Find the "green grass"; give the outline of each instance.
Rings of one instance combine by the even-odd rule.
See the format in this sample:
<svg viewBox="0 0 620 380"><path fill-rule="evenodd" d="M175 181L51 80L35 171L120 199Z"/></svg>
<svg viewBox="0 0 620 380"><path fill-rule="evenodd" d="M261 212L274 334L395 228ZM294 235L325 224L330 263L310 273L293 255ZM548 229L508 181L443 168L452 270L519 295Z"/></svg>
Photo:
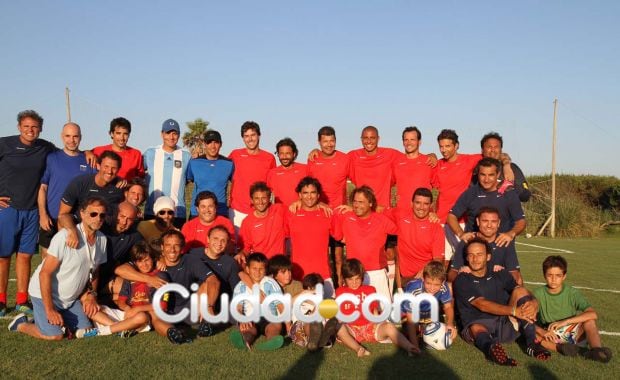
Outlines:
<svg viewBox="0 0 620 380"><path fill-rule="evenodd" d="M290 344L279 351L267 353L238 351L229 344L226 333L199 340L189 345L174 346L154 333L142 334L125 340L115 337L109 337L57 342L42 342L23 335L7 331L8 318L0 322L0 372L2 378L134 378L189 378L208 377L265 379L280 378L387 378L392 377L469 378L494 378L511 379L534 378L614 378L620 371L619 359L615 358L608 364L593 363L580 358L572 359L555 354L550 361L542 363L527 357L517 344L509 344L506 349L520 362L517 368L503 368L485 361L479 351L458 339L447 352L427 351L419 358L410 358L391 345L368 345L373 355L361 360L340 345L313 355ZM519 240L524 243L570 250L575 253L562 253L569 261L569 284L602 289L620 289L620 282L617 275L620 271L620 234L596 239L556 239L536 238ZM582 290L598 312L600 330L620 332L620 294ZM524 277L527 282L542 282L541 263L545 256L556 253L519 244L518 249ZM617 355L620 350L620 336L602 336L603 342ZM10 297L14 294L14 283L10 282Z"/></svg>

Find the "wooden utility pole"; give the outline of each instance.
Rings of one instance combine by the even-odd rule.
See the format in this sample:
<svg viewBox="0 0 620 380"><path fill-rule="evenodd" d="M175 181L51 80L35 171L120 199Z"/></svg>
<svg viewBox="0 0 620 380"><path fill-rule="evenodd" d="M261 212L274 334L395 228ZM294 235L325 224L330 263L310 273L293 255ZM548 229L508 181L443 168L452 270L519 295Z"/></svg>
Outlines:
<svg viewBox="0 0 620 380"><path fill-rule="evenodd" d="M67 121L67 122L71 122L71 115L70 102L70 98L69 93L70 91L68 87L65 88L66 102Z"/></svg>
<svg viewBox="0 0 620 380"><path fill-rule="evenodd" d="M558 102L557 97L554 101L553 131L552 142L552 158L551 181L551 215L550 234L553 239L555 237L556 217L556 155L556 147L557 125L557 110Z"/></svg>

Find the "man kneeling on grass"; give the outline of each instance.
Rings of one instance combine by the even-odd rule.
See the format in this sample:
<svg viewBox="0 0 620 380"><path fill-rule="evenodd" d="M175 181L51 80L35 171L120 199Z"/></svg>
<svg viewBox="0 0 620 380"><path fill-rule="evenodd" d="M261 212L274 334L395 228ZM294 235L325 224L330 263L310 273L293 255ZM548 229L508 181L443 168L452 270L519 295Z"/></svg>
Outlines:
<svg viewBox="0 0 620 380"><path fill-rule="evenodd" d="M512 275L505 270L493 272L493 266L489 263L492 253L490 245L483 238L475 237L465 245L464 250L470 271L458 273L453 285L457 307L461 321L461 336L467 342L474 345L492 361L500 365L515 366L517 362L508 356L501 344L514 341L522 333L525 337L527 354L540 360L547 360L550 356L550 352L537 343L535 324L539 304L529 291L518 286Z"/></svg>

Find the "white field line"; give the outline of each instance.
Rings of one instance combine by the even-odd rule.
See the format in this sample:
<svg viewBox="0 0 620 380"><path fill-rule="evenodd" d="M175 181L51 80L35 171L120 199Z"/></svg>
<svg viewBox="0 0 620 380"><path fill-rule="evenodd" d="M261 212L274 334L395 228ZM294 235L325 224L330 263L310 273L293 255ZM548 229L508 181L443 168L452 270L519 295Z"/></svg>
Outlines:
<svg viewBox="0 0 620 380"><path fill-rule="evenodd" d="M556 251L566 253L575 253L575 252L568 250L556 248L546 247L532 244L520 242L516 242L516 244L523 245L536 248L540 248L548 250Z"/></svg>
<svg viewBox="0 0 620 380"><path fill-rule="evenodd" d="M620 294L620 290L608 289L600 289L588 287L579 286L575 286L573 285L574 288L592 291L599 292L606 292ZM534 285L545 285L545 283L541 282L533 282L523 281L527 284Z"/></svg>

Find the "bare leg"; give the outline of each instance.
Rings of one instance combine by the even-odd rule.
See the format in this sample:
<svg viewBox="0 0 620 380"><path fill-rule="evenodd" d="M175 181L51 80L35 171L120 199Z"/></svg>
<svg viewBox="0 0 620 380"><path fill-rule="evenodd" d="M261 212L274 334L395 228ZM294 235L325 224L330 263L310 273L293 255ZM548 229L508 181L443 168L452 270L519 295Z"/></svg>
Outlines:
<svg viewBox="0 0 620 380"><path fill-rule="evenodd" d="M357 353L358 357L371 355L369 351L368 351L353 338L347 329L343 324L338 331L337 334L338 339L347 347Z"/></svg>
<svg viewBox="0 0 620 380"><path fill-rule="evenodd" d="M418 336L418 328L419 324L409 321L405 324L406 328L406 331L408 336L408 340L417 348L419 349Z"/></svg>
<svg viewBox="0 0 620 380"><path fill-rule="evenodd" d="M31 263L32 255L25 253L17 253L16 258L16 269L17 288L17 292L27 292L30 277L31 269Z"/></svg>
<svg viewBox="0 0 620 380"><path fill-rule="evenodd" d="M591 348L595 348L602 347L600 336L595 320L589 320L581 324L585 332L588 343Z"/></svg>
<svg viewBox="0 0 620 380"><path fill-rule="evenodd" d="M389 338L393 343L402 348L408 352L413 353L418 353L420 352L419 348L415 346L401 333L398 330L393 324L386 322L382 322L378 327L377 335L379 340L383 340Z"/></svg>
<svg viewBox="0 0 620 380"><path fill-rule="evenodd" d="M8 282L8 277L11 259L11 256L7 257L0 258L0 293L5 293L7 292Z"/></svg>
<svg viewBox="0 0 620 380"><path fill-rule="evenodd" d="M63 335L47 336L42 334L34 323L23 323L17 326L17 331L38 339L54 341L58 341L63 339Z"/></svg>
<svg viewBox="0 0 620 380"><path fill-rule="evenodd" d="M270 323L266 326L265 331L265 338L270 339L276 336L280 335L282 328L282 324L280 323Z"/></svg>

